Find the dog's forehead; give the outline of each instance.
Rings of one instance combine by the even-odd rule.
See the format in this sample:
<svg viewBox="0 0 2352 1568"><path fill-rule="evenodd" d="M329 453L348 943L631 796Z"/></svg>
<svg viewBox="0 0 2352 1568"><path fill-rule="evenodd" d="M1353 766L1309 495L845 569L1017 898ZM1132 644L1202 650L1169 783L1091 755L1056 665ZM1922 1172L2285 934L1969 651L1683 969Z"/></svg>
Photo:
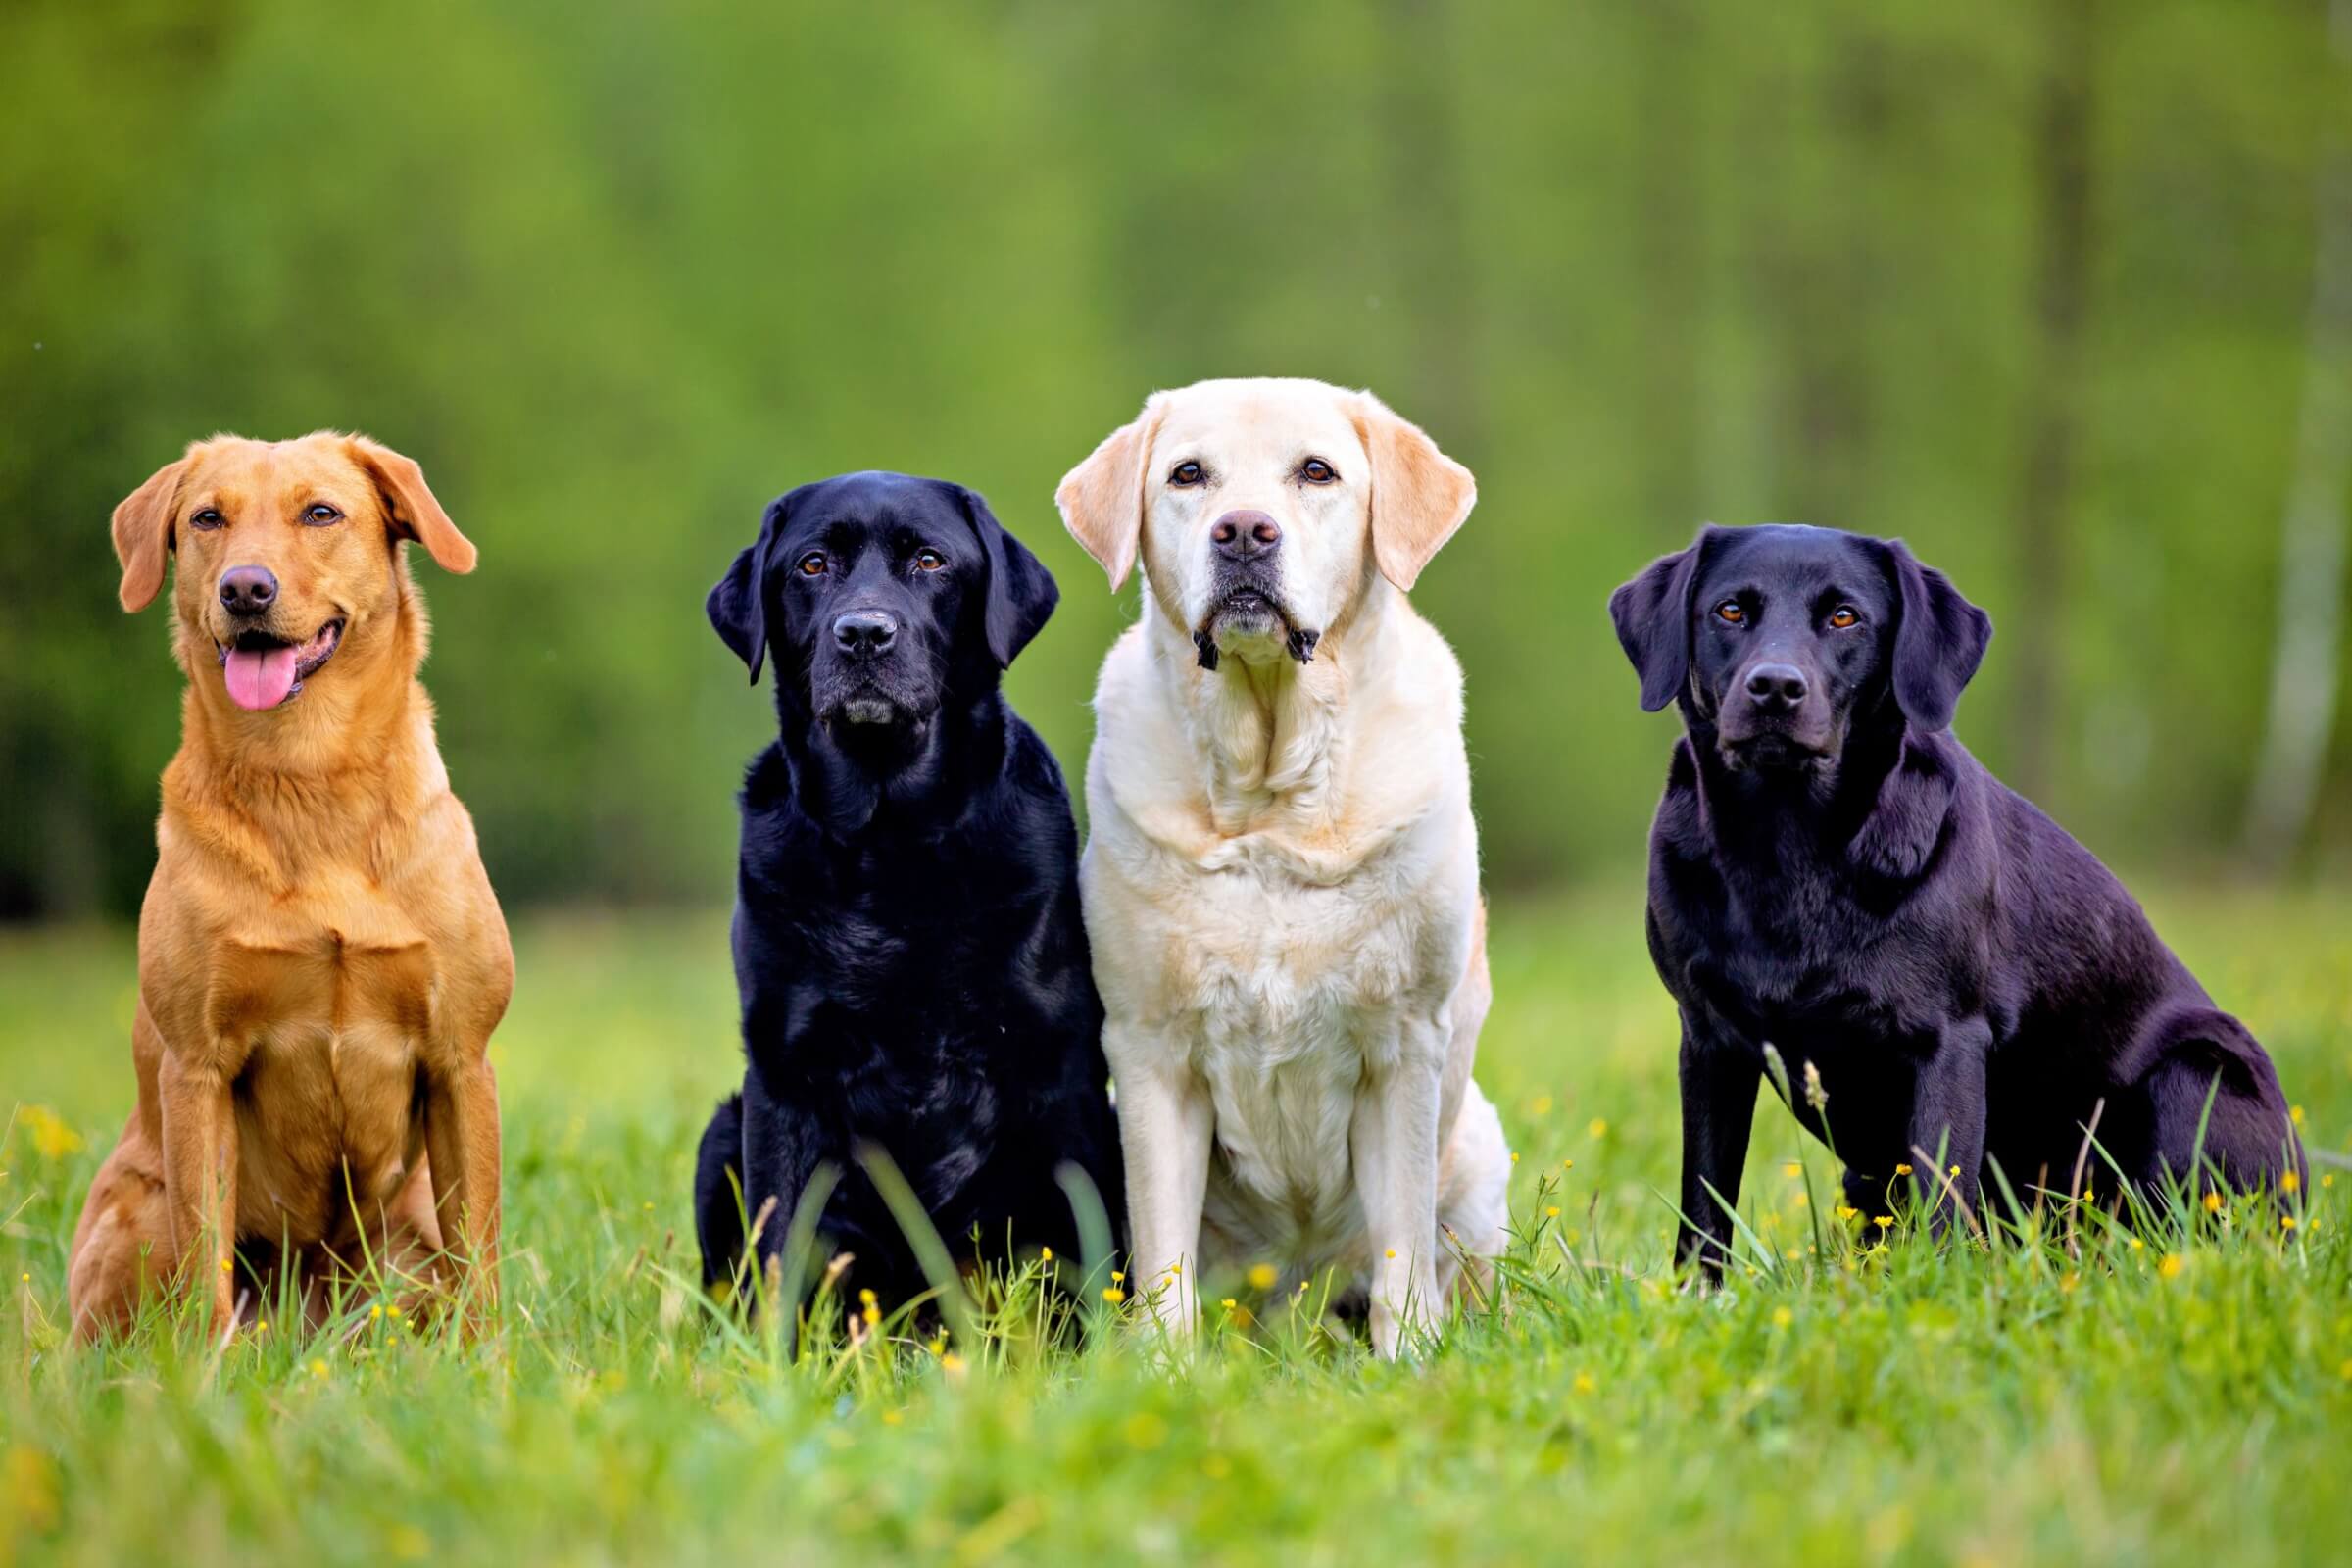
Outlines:
<svg viewBox="0 0 2352 1568"><path fill-rule="evenodd" d="M880 470L841 475L808 485L784 498L794 527L820 529L845 524L872 527L914 521L935 521L958 514L949 487L941 481Z"/></svg>
<svg viewBox="0 0 2352 1568"><path fill-rule="evenodd" d="M1763 525L1730 531L1716 546L1701 581L1709 586L1777 588L1808 592L1836 587L1852 592L1866 592L1881 586L1882 576L1869 540L1838 530L1797 525Z"/></svg>
<svg viewBox="0 0 2352 1568"><path fill-rule="evenodd" d="M1301 379L1207 381L1168 394L1155 446L1164 453L1182 448L1213 450L1230 462L1260 452L1283 462L1307 449L1335 457L1361 450L1356 426L1341 390L1325 383Z"/></svg>
<svg viewBox="0 0 2352 1568"><path fill-rule="evenodd" d="M371 494L370 482L339 439L315 434L292 440L271 442L233 436L215 437L193 451L181 492L185 498L272 508L281 503L296 505L315 499L334 500L348 507Z"/></svg>

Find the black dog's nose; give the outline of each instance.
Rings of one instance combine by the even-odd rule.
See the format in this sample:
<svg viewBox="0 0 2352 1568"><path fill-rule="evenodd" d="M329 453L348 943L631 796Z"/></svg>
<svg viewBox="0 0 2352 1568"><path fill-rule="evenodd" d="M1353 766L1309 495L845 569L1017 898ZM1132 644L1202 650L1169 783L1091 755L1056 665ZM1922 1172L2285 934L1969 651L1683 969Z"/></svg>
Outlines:
<svg viewBox="0 0 2352 1568"><path fill-rule="evenodd" d="M1785 663L1764 663L1753 666L1746 680L1746 689L1757 706L1770 709L1792 708L1803 701L1808 691L1808 684L1802 672L1792 665Z"/></svg>
<svg viewBox="0 0 2352 1568"><path fill-rule="evenodd" d="M220 602L231 614L242 616L258 615L270 608L278 594L278 581L270 569L258 565L232 567L221 576L219 591Z"/></svg>
<svg viewBox="0 0 2352 1568"><path fill-rule="evenodd" d="M1267 513L1254 510L1237 510L1223 514L1212 527L1210 537L1217 553L1224 558L1245 561L1269 552L1279 544L1282 535L1280 526Z"/></svg>
<svg viewBox="0 0 2352 1568"><path fill-rule="evenodd" d="M874 610L845 612L832 623L837 643L844 652L858 656L876 655L886 651L893 645L898 629L895 619L886 612Z"/></svg>

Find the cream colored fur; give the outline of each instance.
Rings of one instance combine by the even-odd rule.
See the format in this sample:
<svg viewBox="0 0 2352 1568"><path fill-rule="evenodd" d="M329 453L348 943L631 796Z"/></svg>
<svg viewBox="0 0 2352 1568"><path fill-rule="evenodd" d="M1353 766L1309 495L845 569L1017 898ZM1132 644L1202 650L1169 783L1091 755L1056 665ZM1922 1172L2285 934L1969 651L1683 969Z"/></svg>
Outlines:
<svg viewBox="0 0 2352 1568"><path fill-rule="evenodd" d="M1135 1271L1174 1329L1196 1323L1199 1269L1273 1262L1286 1286L1334 1266L1368 1289L1372 1343L1386 1356L1436 1317L1466 1254L1476 1266L1502 1247L1508 1158L1496 1114L1470 1077L1477 1036L1490 1001L1476 841L1462 730L1461 671L1448 647L1402 593L1474 504L1472 476L1372 396L1304 380L1231 380L1161 393L1064 480L1055 497L1068 526L1117 582L1140 561L1146 579L1144 619L1116 643L1102 670L1086 789L1092 826L1081 880L1125 1151ZM1194 644L1215 602L1210 528L1237 508L1264 512L1281 526L1280 579L1291 625L1320 633L1311 662L1298 662L1277 631L1217 629L1217 668L1204 669ZM1169 482L1185 461L1203 464L1203 483ZM1328 484L1301 477L1309 457L1337 470Z"/></svg>

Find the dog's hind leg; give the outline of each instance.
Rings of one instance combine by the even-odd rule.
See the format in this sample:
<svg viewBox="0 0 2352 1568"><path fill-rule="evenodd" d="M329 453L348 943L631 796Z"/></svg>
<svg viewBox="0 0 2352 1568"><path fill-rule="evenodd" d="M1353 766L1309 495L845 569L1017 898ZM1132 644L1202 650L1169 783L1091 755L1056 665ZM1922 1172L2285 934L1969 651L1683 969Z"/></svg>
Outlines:
<svg viewBox="0 0 2352 1568"><path fill-rule="evenodd" d="M742 1102L740 1094L731 1096L717 1105L700 1140L694 1187L695 1215L702 1259L702 1277L706 1290L733 1283L746 1250L745 1187L742 1169ZM778 1223L771 1214L768 1224Z"/></svg>
<svg viewBox="0 0 2352 1568"><path fill-rule="evenodd" d="M1449 1297L1459 1292L1472 1306L1490 1296L1494 1259L1507 1250L1509 1152L1497 1112L1474 1082L1467 1085L1442 1162L1437 1215L1441 1230L1437 1254L1438 1311Z"/></svg>
<svg viewBox="0 0 2352 1568"><path fill-rule="evenodd" d="M2113 1151L2120 1164L2155 1193L2168 1181L2185 1181L2193 1170L2198 1191L2219 1184L2233 1189L2273 1188L2290 1170L2299 1183L2309 1175L2273 1062L2237 1019L2207 1006L2171 1011L2152 1021L2135 1055L2146 1063L2129 1095L2144 1145L2137 1149Z"/></svg>
<svg viewBox="0 0 2352 1568"><path fill-rule="evenodd" d="M75 1334L85 1343L131 1326L143 1298L171 1273L175 1261L171 1219L157 1154L139 1134L135 1119L95 1175L72 1243L69 1263L69 1303Z"/></svg>

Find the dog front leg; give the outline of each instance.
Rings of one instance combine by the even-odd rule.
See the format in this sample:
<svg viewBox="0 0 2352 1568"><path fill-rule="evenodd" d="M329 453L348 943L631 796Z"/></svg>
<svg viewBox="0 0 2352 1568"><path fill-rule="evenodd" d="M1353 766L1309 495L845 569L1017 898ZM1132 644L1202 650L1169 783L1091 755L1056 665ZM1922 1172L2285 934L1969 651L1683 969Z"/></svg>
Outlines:
<svg viewBox="0 0 2352 1568"><path fill-rule="evenodd" d="M1442 1244L1437 1228L1438 1140L1444 1050L1413 1049L1418 1038L1440 1032L1427 1026L1407 1026L1405 1048L1390 1058L1393 1065L1358 1088L1350 1127L1350 1152L1371 1249L1370 1336L1377 1355L1394 1360L1408 1331L1426 1330L1437 1317L1436 1249Z"/></svg>
<svg viewBox="0 0 2352 1568"><path fill-rule="evenodd" d="M1921 1171L1915 1179L1933 1199L1928 1217L1933 1234L1943 1235L1954 1221L1954 1199L1974 1213L1980 1206L1980 1177L1984 1152L1986 1121L1986 1069L1992 1039L1989 1023L1981 1017L1944 1024L1936 1050L1918 1065L1908 1135L1915 1159L1941 1160L1939 1167Z"/></svg>
<svg viewBox="0 0 2352 1568"><path fill-rule="evenodd" d="M426 1074L426 1146L436 1212L442 1229L445 1250L460 1269L463 1320L470 1332L495 1319L498 1295L498 1253L501 1220L501 1136L494 1074L484 1054L473 1053L453 1070Z"/></svg>
<svg viewBox="0 0 2352 1568"><path fill-rule="evenodd" d="M1679 1069L1683 1142L1680 1193L1681 1218L1676 1253L1678 1268L1697 1261L1707 1281L1719 1282L1731 1254L1734 1229L1730 1207L1738 1202L1762 1070L1760 1056L1734 1043L1703 1038L1684 1012Z"/></svg>
<svg viewBox="0 0 2352 1568"><path fill-rule="evenodd" d="M1115 1022L1105 1027L1105 1048L1113 1065L1130 1221L1132 1281L1151 1304L1163 1330L1188 1336L1197 1325L1198 1254L1213 1128L1213 1104L1204 1085L1184 1065L1179 1043L1123 1029Z"/></svg>
<svg viewBox="0 0 2352 1568"><path fill-rule="evenodd" d="M187 1062L179 1054L166 1050L157 1073L162 1126L164 1183L179 1275L187 1289L209 1302L214 1329L224 1332L233 1321L233 1248L237 1215L238 1142L231 1077L217 1067Z"/></svg>

